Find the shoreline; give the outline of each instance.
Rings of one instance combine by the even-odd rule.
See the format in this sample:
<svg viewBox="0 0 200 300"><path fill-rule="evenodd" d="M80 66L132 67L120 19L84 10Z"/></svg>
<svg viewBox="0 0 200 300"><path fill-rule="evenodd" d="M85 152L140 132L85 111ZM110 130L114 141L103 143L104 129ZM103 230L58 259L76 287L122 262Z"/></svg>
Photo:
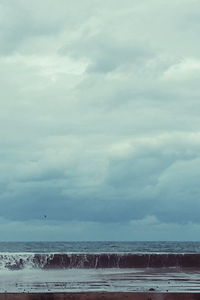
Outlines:
<svg viewBox="0 0 200 300"><path fill-rule="evenodd" d="M91 292L69 293L50 293L52 292L46 293L0 293L0 300L200 300L200 291L198 292L170 292L166 293L158 292Z"/></svg>

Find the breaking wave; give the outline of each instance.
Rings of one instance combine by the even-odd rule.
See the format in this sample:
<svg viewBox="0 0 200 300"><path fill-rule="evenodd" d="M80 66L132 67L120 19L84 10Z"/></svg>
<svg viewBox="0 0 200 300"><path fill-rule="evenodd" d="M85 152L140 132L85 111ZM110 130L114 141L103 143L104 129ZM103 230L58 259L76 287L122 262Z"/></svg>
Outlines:
<svg viewBox="0 0 200 300"><path fill-rule="evenodd" d="M81 253L63 254L43 254L21 253L7 253L9 254L2 253L0 256L0 269L18 270L26 268L53 269L78 268L149 268L171 267L196 268L200 268L200 254L147 254L123 253L125 254L117 253L89 253L85 254Z"/></svg>

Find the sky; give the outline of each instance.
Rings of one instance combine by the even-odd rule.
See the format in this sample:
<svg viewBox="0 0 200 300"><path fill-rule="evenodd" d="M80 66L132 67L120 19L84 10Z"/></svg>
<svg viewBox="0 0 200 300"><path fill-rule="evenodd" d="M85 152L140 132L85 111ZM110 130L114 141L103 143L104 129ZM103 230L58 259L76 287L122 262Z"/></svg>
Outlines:
<svg viewBox="0 0 200 300"><path fill-rule="evenodd" d="M24 241L129 240L200 240L200 83L200 4L199 0L42 0L0 0L0 241Z"/></svg>

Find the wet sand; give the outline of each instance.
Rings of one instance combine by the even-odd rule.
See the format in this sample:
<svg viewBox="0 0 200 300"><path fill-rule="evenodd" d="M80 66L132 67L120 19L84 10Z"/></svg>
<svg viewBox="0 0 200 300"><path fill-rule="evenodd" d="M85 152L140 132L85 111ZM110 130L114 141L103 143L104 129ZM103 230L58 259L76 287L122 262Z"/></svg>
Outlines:
<svg viewBox="0 0 200 300"><path fill-rule="evenodd" d="M117 293L113 292L108 293L100 292L92 292L88 293L0 293L0 300L200 300L200 293L169 293L147 292L139 292L141 293L136 292L126 293L127 292Z"/></svg>

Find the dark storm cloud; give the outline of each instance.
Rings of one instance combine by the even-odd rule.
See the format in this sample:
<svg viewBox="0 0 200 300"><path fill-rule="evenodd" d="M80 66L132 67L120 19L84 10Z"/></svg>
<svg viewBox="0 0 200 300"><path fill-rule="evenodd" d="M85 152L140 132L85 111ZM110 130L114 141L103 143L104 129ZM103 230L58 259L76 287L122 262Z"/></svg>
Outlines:
<svg viewBox="0 0 200 300"><path fill-rule="evenodd" d="M198 221L198 212L197 207L199 191L198 186L198 153L200 145L199 135L193 142L193 136L176 135L172 138L160 136L154 137L133 139L110 145L111 149L107 149L107 155L99 163L99 153L78 154L77 161L66 164L65 157L58 154L56 161L58 165L62 163L58 170L49 168L49 164L41 160L39 164L31 163L27 166L19 166L18 175L6 188L1 198L2 203L1 216L15 220L21 220L40 219L45 212L50 220L76 221L121 222L128 222L134 219L142 219L149 215L154 215L161 221L169 223L173 221L183 223L189 221ZM188 149L188 142L192 143Z"/></svg>

